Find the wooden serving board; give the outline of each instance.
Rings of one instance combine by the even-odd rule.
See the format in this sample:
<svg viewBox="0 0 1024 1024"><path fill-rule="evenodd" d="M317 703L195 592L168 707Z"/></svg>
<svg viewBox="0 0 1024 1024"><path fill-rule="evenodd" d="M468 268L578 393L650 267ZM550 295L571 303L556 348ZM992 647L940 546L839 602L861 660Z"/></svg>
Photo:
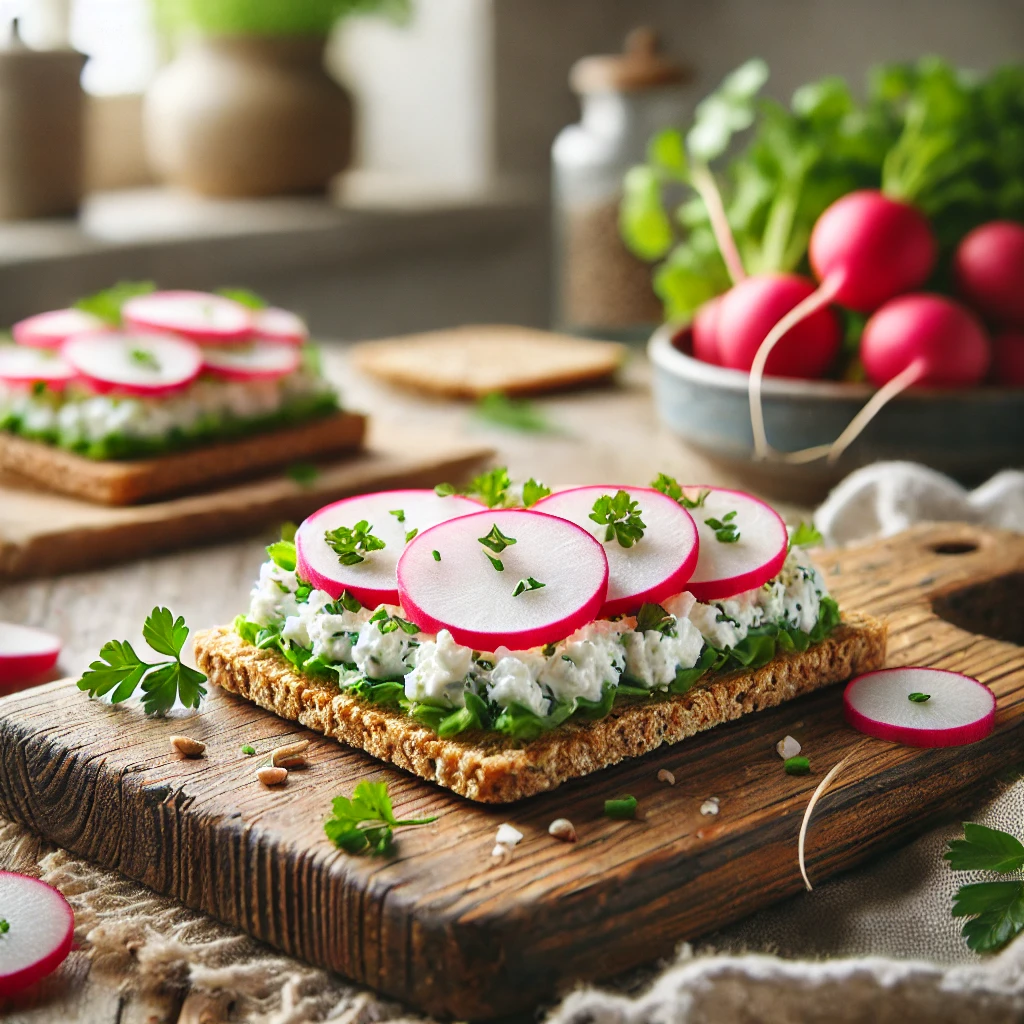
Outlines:
<svg viewBox="0 0 1024 1024"><path fill-rule="evenodd" d="M299 484L282 471L217 490L127 508L103 506L29 487L23 480L0 476L0 581L70 572L259 531L269 525L288 520L298 521L328 502L354 493L391 487L430 486L445 479L460 480L494 453L487 446L428 430L404 428L375 418L370 424L365 448L355 454L311 461L320 469L310 484Z"/></svg>
<svg viewBox="0 0 1024 1024"><path fill-rule="evenodd" d="M817 882L921 831L928 823L968 803L980 783L1021 758L1024 732L1024 637L1019 596L1024 579L1024 537L958 525L925 526L874 545L821 557L840 604L889 618L891 663L933 665L969 672L992 687L999 701L994 735L967 748L915 749L866 738L843 725L840 687L833 687L568 784L549 794L506 807L477 806L222 693L212 693L206 711L185 721L146 721L137 709L90 703L68 680L0 700L0 812L77 853L181 899L288 952L335 970L436 1015L479 1019L526 1011L570 981L614 974L672 951L676 942L720 926L802 889L796 843L802 814L823 773L852 751L854 756L818 805L807 839L808 873ZM334 850L321 830L332 797L366 778L388 781L399 817L440 816L436 824L401 832L393 858L356 857ZM253 742L261 752L301 734L309 737L312 765L277 791L260 787L240 746ZM787 733L799 738L814 770L804 778L785 775L774 745ZM496 828L508 820L526 835L509 862L491 862ZM603 800L628 792L638 797L641 814L635 822L604 818ZM170 752L168 736L184 732L208 743L203 760L180 760ZM548 837L547 826L558 816L574 821L580 841L568 846ZM701 816L700 804L712 795L721 801L718 816ZM657 781L661 767L675 773L675 787Z"/></svg>

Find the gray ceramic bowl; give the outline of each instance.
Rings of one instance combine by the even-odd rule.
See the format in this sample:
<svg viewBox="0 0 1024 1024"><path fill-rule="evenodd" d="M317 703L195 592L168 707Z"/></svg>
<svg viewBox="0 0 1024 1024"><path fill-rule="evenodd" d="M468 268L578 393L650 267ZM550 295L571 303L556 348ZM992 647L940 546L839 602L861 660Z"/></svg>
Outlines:
<svg viewBox="0 0 1024 1024"><path fill-rule="evenodd" d="M663 421L689 445L766 494L803 502L819 501L833 484L857 467L879 460L910 460L928 465L968 484L978 483L1003 468L1024 466L1024 390L986 387L962 391L920 389L904 394L885 407L837 462L829 466L824 459L800 466L754 460L746 373L700 362L685 352L689 340L684 333L674 345L677 330L668 325L657 330L648 344L656 406ZM873 392L869 385L765 377L763 396L767 439L779 451L791 451L833 442Z"/></svg>

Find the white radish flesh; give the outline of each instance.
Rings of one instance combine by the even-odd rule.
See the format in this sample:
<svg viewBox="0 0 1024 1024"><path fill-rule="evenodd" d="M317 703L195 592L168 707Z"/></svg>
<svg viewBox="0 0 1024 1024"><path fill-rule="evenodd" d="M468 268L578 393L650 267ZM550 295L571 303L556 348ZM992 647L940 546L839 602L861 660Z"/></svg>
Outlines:
<svg viewBox="0 0 1024 1024"><path fill-rule="evenodd" d="M366 607L399 603L396 566L407 544L406 537L415 530L419 533L446 520L480 511L480 503L458 495L440 497L432 490L409 489L373 493L340 500L319 510L304 521L296 534L298 577L337 599L346 589ZM326 542L325 533L340 527L352 528L362 520L368 521L373 536L385 541L385 548L365 553L363 561L350 565L343 565L336 551Z"/></svg>
<svg viewBox="0 0 1024 1024"><path fill-rule="evenodd" d="M0 350L0 382L17 387L41 383L54 390L60 390L76 377L75 371L55 350L26 348L15 346L2 346Z"/></svg>
<svg viewBox="0 0 1024 1024"><path fill-rule="evenodd" d="M158 334L135 334L110 331L75 337L66 343L62 350L65 360L98 392L114 391L145 396L156 396L184 388L198 376L204 362L198 346L186 340Z"/></svg>
<svg viewBox="0 0 1024 1024"><path fill-rule="evenodd" d="M958 746L975 742L988 736L993 730L996 706L995 696L985 685L963 674L933 668L903 667L878 670L858 677L848 684L844 693L844 716L850 726L872 737L918 747ZM910 700L911 695L927 696L927 700Z"/></svg>
<svg viewBox="0 0 1024 1024"><path fill-rule="evenodd" d="M11 331L14 340L20 345L36 348L58 348L69 338L78 334L102 329L106 325L98 318L74 307L46 312L27 318L13 325Z"/></svg>
<svg viewBox="0 0 1024 1024"><path fill-rule="evenodd" d="M698 559L698 534L693 519L676 501L651 488L621 487L639 507L639 514L646 526L644 536L628 548L622 547L616 539L605 541L607 527L589 519L596 501L603 495L613 496L620 488L611 485L572 488L552 495L534 505L535 510L567 519L591 533L603 546L609 565L609 581L606 602L599 614L603 617L634 613L646 602L659 603L685 590Z"/></svg>
<svg viewBox="0 0 1024 1024"><path fill-rule="evenodd" d="M298 369L301 357L296 345L272 341L256 341L249 343L222 347L204 346L203 351L204 370L223 379L241 381L279 378L294 372Z"/></svg>
<svg viewBox="0 0 1024 1024"><path fill-rule="evenodd" d="M788 548L788 532L782 519L770 506L746 493L729 489L698 487L684 488L686 496L696 500L702 492L708 492L701 506L690 510L699 534L699 555L696 567L686 588L701 602L725 599L761 586L779 573L785 560ZM737 514L727 522L735 526L740 538L734 542L723 542L717 538L715 528L707 524L706 520L715 519L722 523L732 511Z"/></svg>
<svg viewBox="0 0 1024 1024"><path fill-rule="evenodd" d="M39 676L54 666L61 650L61 640L48 632L17 624L0 622L0 691L12 689Z"/></svg>
<svg viewBox="0 0 1024 1024"><path fill-rule="evenodd" d="M127 326L146 331L167 332L182 335L199 343L222 344L248 340L252 333L253 320L251 311L234 300L223 296L191 291L164 291L138 296L127 301L122 310L122 319Z"/></svg>
<svg viewBox="0 0 1024 1024"><path fill-rule="evenodd" d="M72 946L74 933L74 912L60 892L38 879L8 871L0 871L0 917L8 923L8 929L0 934L0 997L6 997L30 985L53 972L66 958Z"/></svg>
<svg viewBox="0 0 1024 1024"><path fill-rule="evenodd" d="M516 651L557 642L595 618L605 602L608 580L608 562L601 544L588 532L568 521L530 509L489 510L451 520L421 534L407 547L398 564L399 598L407 616L427 633L448 629L457 642L487 652L503 646ZM497 554L479 541L496 527L505 537L516 540ZM489 559L496 558L504 567L499 571ZM528 589L529 579L544 586Z"/></svg>
<svg viewBox="0 0 1024 1024"><path fill-rule="evenodd" d="M309 338L309 330L303 319L293 312L275 307L270 307L252 312L254 338L282 342L295 345L303 344Z"/></svg>

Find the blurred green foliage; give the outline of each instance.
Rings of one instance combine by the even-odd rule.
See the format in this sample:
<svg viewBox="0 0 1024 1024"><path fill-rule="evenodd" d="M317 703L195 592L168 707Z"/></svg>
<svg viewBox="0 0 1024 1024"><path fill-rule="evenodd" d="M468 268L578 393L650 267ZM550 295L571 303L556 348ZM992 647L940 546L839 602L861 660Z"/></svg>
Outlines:
<svg viewBox="0 0 1024 1024"><path fill-rule="evenodd" d="M152 0L156 22L162 32L172 35L190 32L208 35L313 36L326 36L339 19L356 15L382 15L398 22L405 22L411 14L411 0Z"/></svg>

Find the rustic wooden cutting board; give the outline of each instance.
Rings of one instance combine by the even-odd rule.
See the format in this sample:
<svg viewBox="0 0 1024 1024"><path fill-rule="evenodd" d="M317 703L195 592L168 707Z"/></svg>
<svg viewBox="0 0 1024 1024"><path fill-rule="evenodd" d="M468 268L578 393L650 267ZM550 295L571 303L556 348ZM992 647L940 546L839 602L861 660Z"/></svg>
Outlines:
<svg viewBox="0 0 1024 1024"><path fill-rule="evenodd" d="M290 953L349 976L435 1014L484 1019L528 1009L570 980L608 976L670 952L677 941L712 929L801 890L796 841L803 810L823 774L852 750L855 756L818 805L808 837L808 870L816 883L910 836L969 801L981 782L1021 758L1024 717L1024 623L1019 595L1024 584L1024 537L956 525L936 525L820 560L842 605L889 618L891 663L934 665L968 672L991 686L998 698L997 731L971 747L921 750L868 739L842 724L840 686L744 719L516 805L482 807L392 769L222 693L213 693L204 712L185 721L145 721L137 709L90 703L68 680L0 700L0 812L88 858L179 898ZM388 780L400 818L440 814L437 824L400 833L394 858L351 857L334 850L321 831L332 797L365 778ZM265 790L254 779L254 761L239 752L247 741L262 751L299 734L310 738L312 765L280 790ZM814 772L806 777L787 777L773 746L788 732L801 740ZM509 863L491 861L496 827L507 820L526 834ZM602 817L603 800L625 792L639 798L641 820L621 822ZM205 759L184 761L171 754L167 737L183 731L208 743ZM546 835L549 822L562 815L575 822L580 842L565 846ZM711 795L721 800L718 816L701 816L700 804ZM674 788L656 780L660 767L675 773Z"/></svg>
<svg viewBox="0 0 1024 1024"><path fill-rule="evenodd" d="M148 504L124 507L103 506L29 487L26 483L0 477L0 580L70 572L201 543L241 536L287 520L299 521L322 505L350 494L393 487L430 486L442 480L462 478L493 454L488 446L428 430L413 430L375 418L370 424L365 447L360 453L314 461L320 471L312 481L302 485L282 472L215 490Z"/></svg>

